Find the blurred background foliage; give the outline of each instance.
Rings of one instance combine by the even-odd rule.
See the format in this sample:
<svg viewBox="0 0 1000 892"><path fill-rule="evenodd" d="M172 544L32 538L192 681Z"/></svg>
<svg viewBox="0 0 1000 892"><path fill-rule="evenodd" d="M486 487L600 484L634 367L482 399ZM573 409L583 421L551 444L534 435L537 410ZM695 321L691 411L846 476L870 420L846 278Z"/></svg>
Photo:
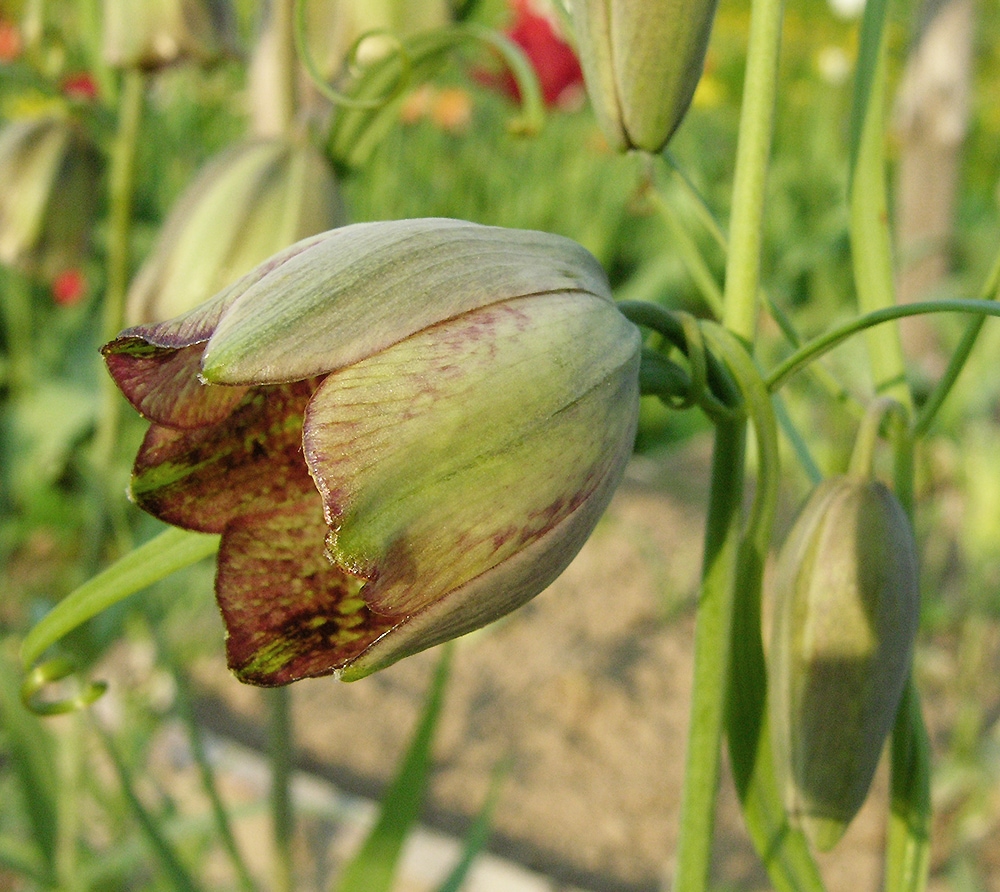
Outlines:
<svg viewBox="0 0 1000 892"><path fill-rule="evenodd" d="M578 89L550 108L543 131L530 137L510 133L517 112L496 57L477 45L452 54L431 81L409 89L394 123L363 167L341 174L340 188L349 221L440 215L559 233L583 243L605 265L618 296L710 312L673 227L679 223L717 284L722 282L724 255L703 221L706 210L726 228L749 12L745 0L721 0L703 80L669 153L706 203L702 207L679 176L656 175L642 158L609 152ZM93 438L101 405L102 302L108 246L108 208L103 185L88 249L75 268L49 280L0 266L3 320L0 374L0 636L8 640L0 656L0 884L0 889L33 888L12 868L31 859L7 845L32 826L54 845L48 804L18 795L17 755L31 741L32 782L69 770L86 796L100 800L107 823L93 839L123 839L128 805L111 803L95 778L56 765L51 730L32 716L15 720L17 672L11 643L59 598L132 543L147 539L156 525L120 500L114 509L93 485ZM977 696L978 672L989 666L1000 623L1000 326L989 323L919 462L925 636L932 670L936 646L961 641L962 704L941 777L956 835L981 822L998 834L998 815L983 817L973 797L1000 779L998 716ZM788 0L765 237L763 284L803 336L817 333L855 308L844 197L851 76L859 23L834 11L824 0ZM240 54L207 68L179 65L150 76L138 153L130 249L134 270L149 253L170 209L204 163L245 134L248 126L247 64L261 15L257 0L236 3ZM96 0L0 0L0 127L46 109L78 119L107 159L112 149L121 79L100 60L100 7ZM976 296L996 251L1000 219L1000 4L982 2L976 10L973 105L962 151L948 274L934 286L938 296ZM212 613L210 571L197 567L135 602L107 612L71 638L66 647L87 667L124 634L146 640L159 627L175 668L201 649L218 647L216 625L191 623L191 616ZM834 400L807 375L785 391L786 410L811 437L815 460L827 473L842 466L850 446L850 402ZM158 699L140 687L129 694L123 760L133 766L177 701L174 692ZM694 413L670 413L653 403L644 406L638 449L655 456L705 427ZM87 888L173 888L163 873L145 872L131 843ZM122 493L144 424L128 412L122 418L111 473L115 493ZM917 10L900 1L891 22L895 84L916 26ZM847 344L827 363L851 391L865 389L858 344ZM475 21L509 29L514 13L504 0L485 0L471 5ZM960 338L964 321L940 316L933 320L943 356ZM766 364L787 349L776 323L764 322L760 354ZM196 855L208 832L179 820L169 831ZM175 692L180 672L146 668L137 676ZM807 478L789 457L789 502L805 492ZM953 877L962 874L962 845L956 842Z"/></svg>

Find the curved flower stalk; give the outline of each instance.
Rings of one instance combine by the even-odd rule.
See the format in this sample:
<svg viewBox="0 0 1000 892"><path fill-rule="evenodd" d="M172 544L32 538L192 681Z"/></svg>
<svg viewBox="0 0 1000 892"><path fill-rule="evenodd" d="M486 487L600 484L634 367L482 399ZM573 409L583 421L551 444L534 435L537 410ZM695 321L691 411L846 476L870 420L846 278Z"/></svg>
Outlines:
<svg viewBox="0 0 1000 892"><path fill-rule="evenodd" d="M569 0L587 90L598 121L610 144L618 150L637 149L656 153L664 147L681 122L691 102L702 72L716 6L715 0Z"/></svg>
<svg viewBox="0 0 1000 892"><path fill-rule="evenodd" d="M140 506L172 525L222 535L215 591L226 623L229 665L243 681L271 685L334 672L349 680L495 620L540 592L565 568L592 530L609 501L631 452L638 413L639 332L615 307L601 266L582 247L558 236L431 219L353 225L304 240L262 264L217 297L179 319L128 329L103 349L110 372L133 406L153 422L134 465L130 495Z"/></svg>
<svg viewBox="0 0 1000 892"><path fill-rule="evenodd" d="M228 149L204 167L173 207L153 250L132 282L126 301L126 321L133 324L167 319L194 308L270 256L302 238L330 229L344 222L342 203L333 173L319 153L309 143L277 138L246 141Z"/></svg>

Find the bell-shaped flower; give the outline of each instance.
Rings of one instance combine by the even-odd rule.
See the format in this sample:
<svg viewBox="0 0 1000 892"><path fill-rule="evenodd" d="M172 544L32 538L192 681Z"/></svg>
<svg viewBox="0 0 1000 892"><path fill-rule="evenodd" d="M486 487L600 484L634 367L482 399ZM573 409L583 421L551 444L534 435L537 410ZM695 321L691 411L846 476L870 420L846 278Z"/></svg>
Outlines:
<svg viewBox="0 0 1000 892"><path fill-rule="evenodd" d="M109 370L131 403L152 422L134 466L130 495L140 506L168 523L222 535L215 589L227 629L228 660L239 679L267 686L334 672L349 680L493 621L539 593L562 571L586 540L612 495L632 449L638 410L639 332L614 306L603 269L583 247L555 235L431 219L352 225L304 240L260 265L218 296L179 319L131 328L103 348Z"/></svg>
<svg viewBox="0 0 1000 892"><path fill-rule="evenodd" d="M214 62L225 56L238 55L236 17L231 0L103 0L103 53L106 63L114 67L153 70L190 60L205 64Z"/></svg>
<svg viewBox="0 0 1000 892"><path fill-rule="evenodd" d="M152 250L130 286L125 309L129 324L165 320L194 308L270 256L305 237L333 228L343 223L343 210L333 172L319 152L308 142L277 138L250 140L234 145L205 165L173 207Z"/></svg>
<svg viewBox="0 0 1000 892"><path fill-rule="evenodd" d="M100 195L101 158L96 148L80 128L67 116L59 113L14 120L0 128L0 262L50 281L67 270L80 266Z"/></svg>

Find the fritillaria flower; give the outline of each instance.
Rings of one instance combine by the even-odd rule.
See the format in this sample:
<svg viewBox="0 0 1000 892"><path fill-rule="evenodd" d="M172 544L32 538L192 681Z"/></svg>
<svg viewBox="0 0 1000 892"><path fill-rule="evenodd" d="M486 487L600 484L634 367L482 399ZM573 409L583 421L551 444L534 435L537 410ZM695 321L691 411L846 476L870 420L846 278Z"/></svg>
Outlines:
<svg viewBox="0 0 1000 892"><path fill-rule="evenodd" d="M334 672L355 679L411 654L489 623L537 595L564 569L589 535L612 495L632 449L638 410L639 332L614 306L603 270L585 249L559 236L432 219L351 225L307 239L268 260L208 302L178 319L131 328L103 348L109 370L129 401L152 422L135 463L130 494L139 505L170 524L222 535L215 589L227 629L228 662L240 679L267 686Z"/></svg>

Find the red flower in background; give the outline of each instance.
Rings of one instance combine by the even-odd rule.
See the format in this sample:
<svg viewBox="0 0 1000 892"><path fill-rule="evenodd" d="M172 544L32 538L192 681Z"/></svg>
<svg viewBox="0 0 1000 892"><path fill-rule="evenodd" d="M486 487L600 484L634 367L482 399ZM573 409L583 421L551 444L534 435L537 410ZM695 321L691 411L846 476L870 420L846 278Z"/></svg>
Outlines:
<svg viewBox="0 0 1000 892"><path fill-rule="evenodd" d="M574 104L583 94L583 74L574 50L557 32L550 18L536 11L531 0L513 0L514 19L505 34L522 49L532 65L538 78L545 103L550 106L565 106ZM516 100L520 100L520 92L513 76L507 69L502 74L479 76L481 81L502 91Z"/></svg>
<svg viewBox="0 0 1000 892"><path fill-rule="evenodd" d="M98 88L96 82L89 72L77 72L64 78L61 85L61 91L67 98L82 101L92 101L96 99L98 94Z"/></svg>
<svg viewBox="0 0 1000 892"><path fill-rule="evenodd" d="M86 295L86 280L82 272L75 267L64 271L57 275L53 281L51 287L52 298L57 305L64 306L71 306L76 304Z"/></svg>

